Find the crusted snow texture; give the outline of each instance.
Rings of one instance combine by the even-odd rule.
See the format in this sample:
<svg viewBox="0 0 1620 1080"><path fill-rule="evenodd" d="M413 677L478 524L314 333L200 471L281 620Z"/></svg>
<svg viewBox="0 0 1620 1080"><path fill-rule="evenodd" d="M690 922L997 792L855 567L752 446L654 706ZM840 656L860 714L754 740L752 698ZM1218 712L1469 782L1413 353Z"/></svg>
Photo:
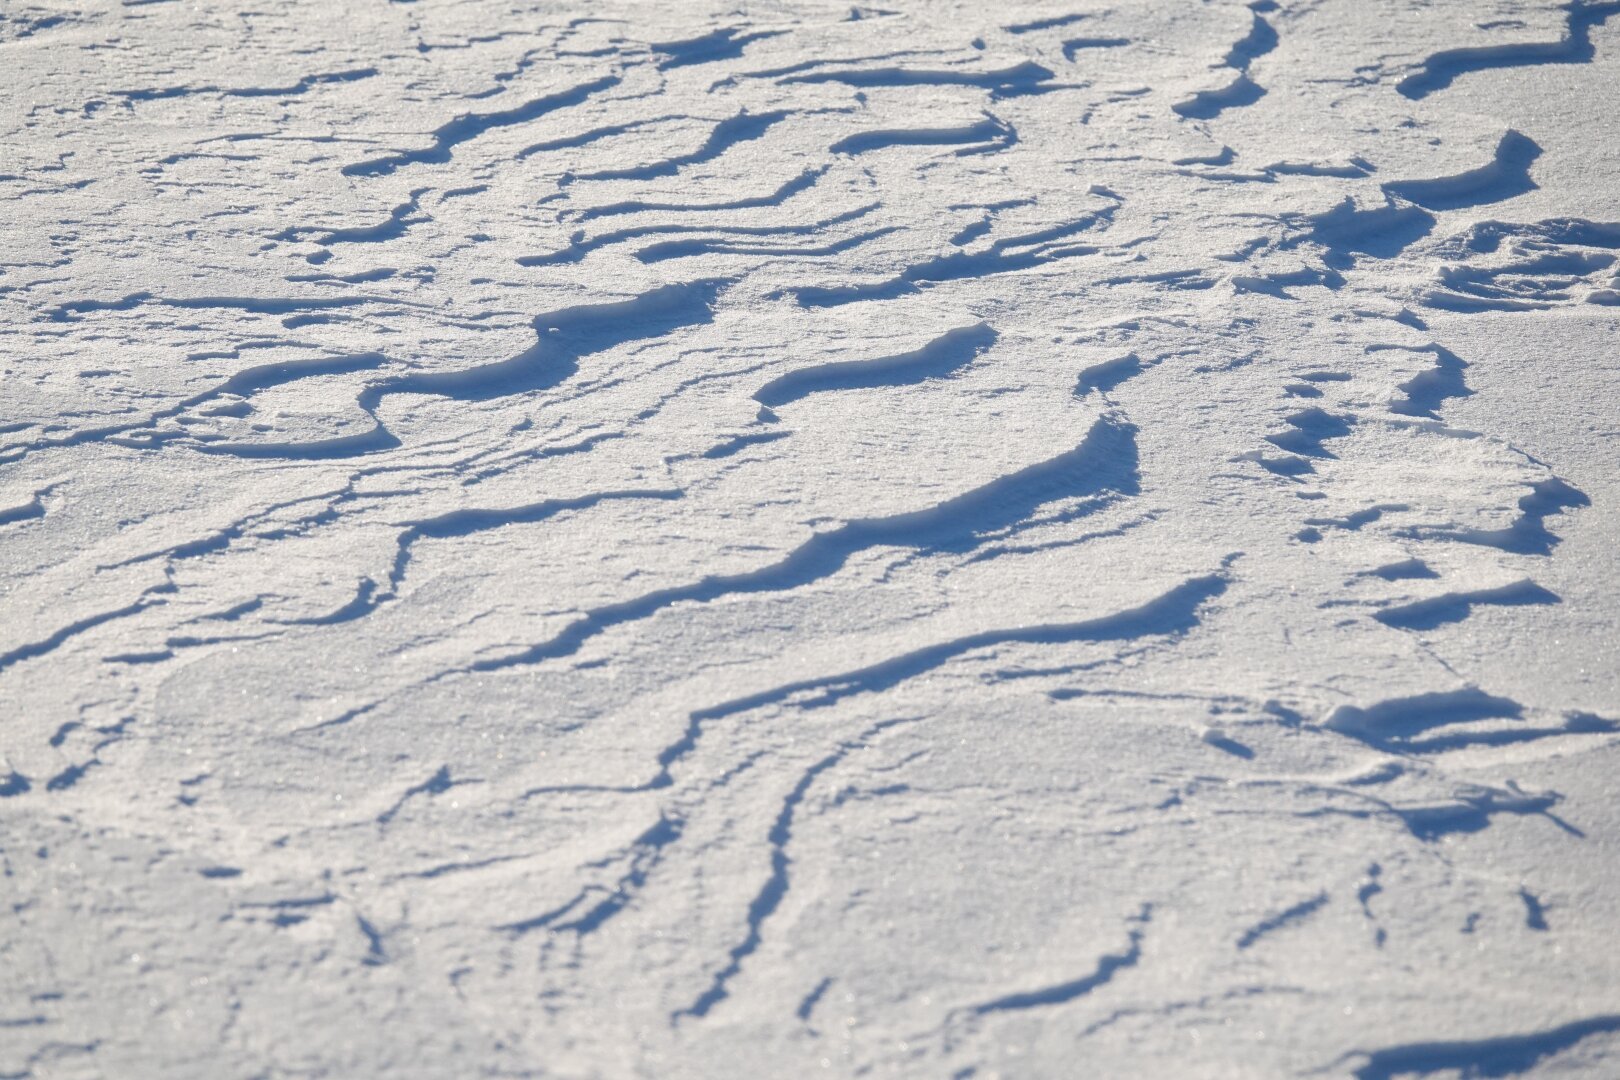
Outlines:
<svg viewBox="0 0 1620 1080"><path fill-rule="evenodd" d="M0 6L0 202L0 1021L0 1077L921 1077L1620 1076L1620 517L1620 3L1532 0L833 2L23 0Z"/></svg>

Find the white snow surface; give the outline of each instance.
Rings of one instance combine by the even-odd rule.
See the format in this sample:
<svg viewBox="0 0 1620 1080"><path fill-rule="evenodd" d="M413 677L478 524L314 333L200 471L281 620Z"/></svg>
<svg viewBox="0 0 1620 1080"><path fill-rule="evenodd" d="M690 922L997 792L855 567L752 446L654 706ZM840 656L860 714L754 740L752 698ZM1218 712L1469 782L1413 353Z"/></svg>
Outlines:
<svg viewBox="0 0 1620 1080"><path fill-rule="evenodd" d="M0 613L0 1078L31 1078L1620 1076L1620 802L1620 4L1515 0L1041 3L653 2L12 0L0 6Z"/></svg>

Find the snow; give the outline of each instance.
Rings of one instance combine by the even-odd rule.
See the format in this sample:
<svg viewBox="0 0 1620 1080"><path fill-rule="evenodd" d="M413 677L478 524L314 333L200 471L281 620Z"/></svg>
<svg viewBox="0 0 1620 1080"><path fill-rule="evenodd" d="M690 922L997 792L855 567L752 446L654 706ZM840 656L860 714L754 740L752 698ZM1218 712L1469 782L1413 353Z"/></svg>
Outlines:
<svg viewBox="0 0 1620 1080"><path fill-rule="evenodd" d="M0 189L0 870L11 915L0 928L0 1077L1431 1076L1620 1075L1620 558L1620 184L1620 2L943 3L602 3L21 1L0 12L6 146Z"/></svg>

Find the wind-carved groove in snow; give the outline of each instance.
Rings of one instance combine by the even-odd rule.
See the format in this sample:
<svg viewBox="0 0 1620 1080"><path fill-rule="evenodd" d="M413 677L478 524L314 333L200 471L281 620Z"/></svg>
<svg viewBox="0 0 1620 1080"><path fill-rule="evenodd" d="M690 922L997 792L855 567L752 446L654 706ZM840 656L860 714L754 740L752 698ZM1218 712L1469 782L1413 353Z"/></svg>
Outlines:
<svg viewBox="0 0 1620 1080"><path fill-rule="evenodd" d="M409 227L431 219L420 215L420 200L431 188L417 188L406 201L393 207L386 219L374 225L349 227L327 230L305 227L292 227L274 235L272 239L296 241L306 234L318 233L311 242L324 247L347 243L378 243L402 237Z"/></svg>
<svg viewBox="0 0 1620 1080"><path fill-rule="evenodd" d="M954 1012L948 1023L977 1019L999 1013L1062 1005L1088 995L1111 982L1121 972L1140 963L1147 927L1152 920L1153 904L1143 904L1138 913L1128 920L1127 945L1122 951L1101 955L1092 971L1075 979L1031 991L1012 993Z"/></svg>
<svg viewBox="0 0 1620 1080"><path fill-rule="evenodd" d="M73 315L93 311L124 311L148 304L191 310L222 309L243 311L250 314L283 315L376 304L404 307L423 307L428 305L393 297L368 295L333 297L256 297L234 296L164 297L142 290L115 301L71 301L47 310L47 318L61 322L76 321Z"/></svg>
<svg viewBox="0 0 1620 1080"><path fill-rule="evenodd" d="M957 657L976 650L1010 644L1054 645L1128 640L1141 637L1183 634L1198 625L1201 606L1226 591L1227 577L1218 574L1192 578L1142 606L1108 616L1071 623L1041 624L983 631L908 652L860 669L788 683L693 712L694 723L789 701L802 708L824 707L850 695L882 691L939 667ZM668 752L678 757L686 752L679 743Z"/></svg>
<svg viewBox="0 0 1620 1080"><path fill-rule="evenodd" d="M571 135L558 137L528 145L515 155L518 161L538 154L563 149L573 149L619 135L670 122L689 118L681 114L667 114L659 116L601 126Z"/></svg>
<svg viewBox="0 0 1620 1080"><path fill-rule="evenodd" d="M881 204L872 203L817 221L799 224L749 226L727 225L653 224L615 230L587 238L582 231L575 233L568 246L546 254L521 256L515 260L519 266L529 267L578 262L588 254L601 248L651 236L702 234L723 234L727 236L794 236L811 235L864 217L878 210ZM652 262L674 257L680 248L667 243L651 245L636 252L639 261Z"/></svg>
<svg viewBox="0 0 1620 1080"><path fill-rule="evenodd" d="M818 392L902 385L947 377L967 366L995 344L998 334L986 322L949 331L912 352L874 359L831 363L793 371L769 382L754 393L753 398L767 408L777 408Z"/></svg>
<svg viewBox="0 0 1620 1080"><path fill-rule="evenodd" d="M707 460L718 460L731 457L752 446L767 444L790 437L790 431L764 431L739 434L703 451L700 456Z"/></svg>
<svg viewBox="0 0 1620 1080"><path fill-rule="evenodd" d="M303 94L320 85L349 83L373 77L378 74L378 68L366 67L332 72L306 75L289 84L274 86L224 87L216 85L185 85L110 91L111 95L128 103L213 94L228 97L289 97Z"/></svg>
<svg viewBox="0 0 1620 1080"><path fill-rule="evenodd" d="M635 252L634 257L639 261L647 264L680 258L712 254L746 255L770 257L821 257L839 254L873 240L901 231L900 226L884 226L823 244L794 246L790 245L728 241L713 238L667 241L650 245Z"/></svg>
<svg viewBox="0 0 1620 1080"><path fill-rule="evenodd" d="M1279 42L1274 29L1258 12L1251 12L1251 26L1247 35L1232 46L1219 66L1236 71L1236 77L1227 85L1217 90L1196 92L1190 99L1173 105L1171 110L1187 119L1211 120L1227 109L1251 105L1265 95L1265 90L1250 79L1249 70L1254 60L1274 50Z"/></svg>
<svg viewBox="0 0 1620 1080"><path fill-rule="evenodd" d="M1289 453L1285 458L1269 458L1256 451L1240 455L1241 459L1254 461L1269 472L1284 477L1292 477L1315 472L1311 459L1335 460L1335 455L1323 445L1328 440L1342 438L1349 435L1355 422L1353 417L1340 416L1312 406L1286 417L1287 430L1264 437L1266 441Z"/></svg>
<svg viewBox="0 0 1620 1080"><path fill-rule="evenodd" d="M787 32L781 30L744 33L741 28L727 27L694 38L650 44L651 50L663 56L657 65L660 71L742 57L745 46L755 41L780 36Z"/></svg>
<svg viewBox="0 0 1620 1080"><path fill-rule="evenodd" d="M1576 252L1548 252L1523 261L1496 267L1443 266L1436 275L1440 288L1426 291L1422 304L1432 309L1464 313L1543 310L1572 300L1574 287L1586 276L1613 267L1616 257L1606 253ZM1613 306L1620 305L1620 293L1613 289L1595 289L1587 295L1587 302Z"/></svg>
<svg viewBox="0 0 1620 1080"><path fill-rule="evenodd" d="M950 205L946 208L953 211L968 210L980 210L983 216L963 227L949 241L953 246L963 247L989 233L993 227L996 216L1000 211L1034 204L1035 200L1031 198L1021 198L998 201L991 203L959 203Z"/></svg>
<svg viewBox="0 0 1620 1080"><path fill-rule="evenodd" d="M1500 140L1489 163L1456 175L1425 180L1408 180L1383 183L1382 189L1386 194L1404 199L1428 210L1460 209L1500 202L1537 189L1537 185L1530 175L1530 168L1542 153L1542 147L1516 130L1508 130Z"/></svg>
<svg viewBox="0 0 1620 1080"><path fill-rule="evenodd" d="M1063 242L1074 236L1110 221L1116 206L1093 212L1073 222L1063 223L1030 233L994 239L982 252L957 251L933 257L907 267L886 281L873 284L828 287L810 286L791 291L801 307L828 307L868 300L892 299L917 292L919 284L983 277L1041 266L1060 259L1097 253L1097 247Z"/></svg>
<svg viewBox="0 0 1620 1080"><path fill-rule="evenodd" d="M1329 895L1325 891L1317 894L1255 924L1245 931L1236 942L1236 948L1241 951L1251 947L1264 937L1281 929L1305 920L1329 902Z"/></svg>
<svg viewBox="0 0 1620 1080"><path fill-rule="evenodd" d="M1470 255L1496 252L1504 240L1515 242L1516 248L1528 247L1534 249L1547 245L1560 246L1588 246L1609 249L1620 249L1620 223L1591 221L1583 218L1562 217L1533 222L1506 222L1498 220L1485 220L1474 223L1457 236L1447 241L1439 250L1449 257L1466 257Z"/></svg>
<svg viewBox="0 0 1620 1080"><path fill-rule="evenodd" d="M460 114L431 133L431 144L423 150L398 151L386 156L355 163L342 168L341 173L348 176L381 176L413 164L442 164L450 161L455 147L497 128L530 122L549 113L582 103L592 95L612 88L622 81L619 75L609 75L553 94L534 99L509 109L492 112Z"/></svg>
<svg viewBox="0 0 1620 1080"><path fill-rule="evenodd" d="M51 484L34 491L27 502L6 507L0 507L0 526L44 518L45 514L44 497L54 490L57 484Z"/></svg>
<svg viewBox="0 0 1620 1080"><path fill-rule="evenodd" d="M169 563L224 551L243 538L252 535L268 539L281 539L298 534L301 526L327 524L340 518L336 507L360 497L353 488L358 476L343 488L273 502L208 533L201 537L172 544L97 566L98 571L116 569L162 559ZM267 525L279 512L306 504L320 504L321 508L287 526L250 533L250 527ZM262 598L244 610L252 610L262 605Z"/></svg>
<svg viewBox="0 0 1620 1080"><path fill-rule="evenodd" d="M1279 246L1286 248L1307 241L1324 249L1324 261L1330 268L1345 269L1353 265L1357 256L1364 255L1379 259L1393 258L1431 233L1437 223L1435 217L1420 207L1386 198L1384 204L1366 207L1358 206L1352 196L1346 196L1339 204L1324 212L1298 219L1309 230ZM1324 283L1336 286L1342 284L1343 278L1333 274L1324 278Z"/></svg>
<svg viewBox="0 0 1620 1080"><path fill-rule="evenodd" d="M974 155L1007 148L1018 143L1018 136L1013 126L986 112L983 119L973 124L948 128L912 128L863 131L843 138L828 148L831 153L853 156L898 146L939 146L971 144L954 152L956 156Z"/></svg>
<svg viewBox="0 0 1620 1080"><path fill-rule="evenodd" d="M676 175L684 166L712 161L736 145L760 139L776 124L794 114L787 109L752 114L745 109L737 114L719 122L702 145L691 152L668 157L645 165L568 174L560 181L565 184L576 181L639 180Z"/></svg>
<svg viewBox="0 0 1620 1080"><path fill-rule="evenodd" d="M1082 52L1095 49L1109 49L1125 47L1133 43L1130 38L1113 36L1115 37L1084 37L1067 39L1062 44L1062 52L1065 59L1073 63Z"/></svg>
<svg viewBox="0 0 1620 1080"><path fill-rule="evenodd" d="M811 188L828 170L829 166L823 166L805 169L797 176L787 181L770 194L711 203L675 203L632 200L576 211L564 210L559 213L560 218L581 222L601 217L648 212L709 212L772 207L779 206L793 196Z"/></svg>
<svg viewBox="0 0 1620 1080"><path fill-rule="evenodd" d="M378 815L375 820L378 825L386 827L394 820L411 800L422 795L436 796L447 792L454 787L481 782L476 780L453 780L449 766L441 766L428 779L407 788L396 801Z"/></svg>
<svg viewBox="0 0 1620 1080"><path fill-rule="evenodd" d="M977 87L988 90L993 100L1057 90L1060 86L1049 82L1055 76L1052 71L1032 61L1025 61L1007 68L979 72L945 69L861 68L790 75L779 80L783 84L838 83L858 89L920 85Z"/></svg>
<svg viewBox="0 0 1620 1080"><path fill-rule="evenodd" d="M827 56L795 62L770 68L734 73L712 84L707 90L712 93L719 89L735 87L740 79L775 79L785 76L832 68L838 70L860 69L860 65L907 58L944 56L952 50L946 49L901 49L872 54L839 57Z"/></svg>
<svg viewBox="0 0 1620 1080"><path fill-rule="evenodd" d="M795 589L833 576L858 552L881 547L907 547L929 552L969 552L988 534L1015 527L1038 508L1049 503L1089 496L1131 495L1138 492L1135 428L1109 416L1097 420L1085 439L1073 449L926 509L880 518L856 519L829 531L817 533L779 561L751 572L706 577L696 583L664 589L589 611L550 640L505 656L477 661L468 666L469 671L494 671L574 654L587 641L617 626L642 620L682 602L709 603L726 596Z"/></svg>
<svg viewBox="0 0 1620 1080"><path fill-rule="evenodd" d="M300 379L373 370L387 362L381 353L369 352L356 354L321 357L299 361L284 361L247 368L229 377L212 389L186 399L182 406L192 407L225 395L249 397L258 391L274 386L282 386Z"/></svg>
<svg viewBox="0 0 1620 1080"><path fill-rule="evenodd" d="M523 793L525 798L561 792L596 791L635 793L672 787L675 767L697 748L707 722L770 705L789 703L801 708L819 708L857 694L885 691L911 678L933 671L954 659L980 649L1013 644L1054 645L1118 641L1184 634L1199 625L1202 606L1224 592L1229 581L1223 573L1190 579L1136 608L1074 623L1040 624L986 631L944 641L889 658L864 668L792 682L690 712L686 729L657 754L657 773L645 783L613 788L591 785L541 786Z"/></svg>
<svg viewBox="0 0 1620 1080"><path fill-rule="evenodd" d="M73 638L107 623L137 615L149 608L164 605L167 600L151 598L150 592L161 590L149 590L147 595L124 607L87 616L63 626L41 639L26 643L0 654L0 673L20 662L44 656Z"/></svg>
<svg viewBox="0 0 1620 1080"><path fill-rule="evenodd" d="M1399 629L1422 631L1435 629L1443 625L1464 621L1478 605L1501 606L1547 605L1561 603L1560 597L1529 579L1524 579L1507 585L1488 589L1453 592L1404 604L1384 608L1374 613L1373 618L1388 626Z"/></svg>
<svg viewBox="0 0 1620 1080"><path fill-rule="evenodd" d="M1396 1080L1400 1077L1448 1073L1465 1076L1506 1076L1524 1074L1544 1059L1571 1049L1589 1037L1620 1031L1620 1014L1600 1014L1536 1032L1490 1036L1478 1039L1411 1043L1370 1051L1357 1051L1333 1063L1342 1067L1349 1058L1362 1057L1366 1060L1352 1073L1356 1080Z"/></svg>
<svg viewBox="0 0 1620 1080"><path fill-rule="evenodd" d="M1083 398L1094 392L1107 393L1144 370L1140 357L1134 352L1083 369L1077 377L1074 396Z"/></svg>
<svg viewBox="0 0 1620 1080"><path fill-rule="evenodd" d="M1401 513L1411 510L1411 505L1403 503L1380 503L1350 513L1338 518L1314 517L1304 518L1304 524L1316 528L1331 528L1353 532L1361 530L1365 526L1379 521L1387 514ZM1365 573L1389 580L1417 577L1433 577L1437 576L1418 560L1409 560L1404 563L1385 566Z"/></svg>
<svg viewBox="0 0 1620 1080"><path fill-rule="evenodd" d="M1556 726L1533 726L1525 721L1525 707L1511 699L1487 693L1473 686L1464 688L1390 699L1364 707L1338 705L1322 722L1322 727L1358 740L1380 750L1408 754L1429 754L1476 746L1499 746L1559 736L1610 732L1617 728L1614 723L1584 712L1566 713Z"/></svg>
<svg viewBox="0 0 1620 1080"><path fill-rule="evenodd" d="M1439 420L1438 410L1445 400L1469 397L1474 393L1466 384L1464 373L1469 365L1454 353L1438 344L1432 343L1422 346L1375 345L1366 347L1369 354L1390 351L1418 353L1428 352L1435 356L1435 365L1397 386L1406 396L1390 405L1391 411L1400 415Z"/></svg>
<svg viewBox="0 0 1620 1080"><path fill-rule="evenodd" d="M0 449L0 459L8 454L20 457L31 451L98 442L127 442L126 437L150 428L162 421L181 416L196 407L226 395L247 399L259 390L288 384L301 379L375 369L387 361L381 353L362 353L277 362L243 369L207 390L193 395L170 407L149 413L136 420L97 428L82 429L59 436L48 436L23 444L16 444ZM184 432L152 433L142 445L150 447L186 437ZM194 448L208 449L205 443Z"/></svg>
<svg viewBox="0 0 1620 1080"><path fill-rule="evenodd" d="M678 840L685 826L684 819L666 813L651 827L633 841L628 850L615 860L627 862L629 866L611 886L595 884L587 886L565 903L539 915L500 925L497 929L518 937L539 930L547 930L554 933L569 932L581 937L591 934L625 909L662 859L665 849Z"/></svg>
<svg viewBox="0 0 1620 1080"><path fill-rule="evenodd" d="M1557 42L1530 42L1451 49L1432 54L1422 62L1418 71L1401 80L1396 87L1399 93L1411 99L1419 99L1450 86L1457 77L1469 73L1500 68L1590 62L1596 54L1591 39L1592 30L1620 11L1620 3L1589 4L1579 0L1568 3L1567 31Z"/></svg>
<svg viewBox="0 0 1620 1080"><path fill-rule="evenodd" d="M286 97L305 93L319 85L342 84L370 78L379 74L373 66L339 71L302 76L293 83L276 86L229 88L221 91L225 96L248 97L263 96Z"/></svg>
<svg viewBox="0 0 1620 1080"><path fill-rule="evenodd" d="M1558 218L1529 223L1479 222L1439 247L1442 254L1462 261L1442 266L1437 274L1437 288L1426 291L1422 302L1429 308L1467 313L1491 311L1533 311L1576 300L1576 288L1592 276L1614 267L1620 244L1620 224L1573 218ZM1620 277L1611 277L1607 288L1595 284L1585 297L1585 303L1620 305ZM1473 260L1497 252L1506 239L1516 259L1505 264L1478 266Z"/></svg>
<svg viewBox="0 0 1620 1080"><path fill-rule="evenodd" d="M1445 836L1478 832L1490 826L1492 818L1499 814L1541 817L1567 833L1577 837L1585 835L1551 812L1563 798L1556 793L1530 793L1519 789L1509 780L1505 789L1470 784L1451 799L1432 804L1389 808L1415 838L1431 843Z"/></svg>
<svg viewBox="0 0 1620 1080"><path fill-rule="evenodd" d="M1495 815L1540 816L1565 833L1578 838L1585 834L1551 812L1563 799L1557 792L1527 792L1510 780L1504 788L1472 783L1459 784L1445 795L1416 802L1398 803L1373 796L1354 782L1347 786L1311 787L1317 793L1351 799L1363 805L1352 807L1329 805L1299 813L1304 818L1339 816L1363 820L1386 818L1399 823L1413 838L1428 844L1456 834L1478 833L1490 827ZM1376 733L1364 734L1349 726L1342 732L1384 752L1410 754L1437 752L1471 745L1495 745L1515 739L1501 738L1499 732L1482 732L1470 729L1419 740L1391 737L1386 745ZM1387 768L1361 782L1377 784L1402 775L1405 769L1390 762ZM1451 692L1401 700L1418 703L1430 700L1444 710ZM1572 721L1565 731L1579 731L1582 725ZM1324 724L1333 723L1337 710Z"/></svg>
<svg viewBox="0 0 1620 1080"><path fill-rule="evenodd" d="M663 286L625 301L570 307L536 317L533 325L539 340L529 349L505 361L457 371L410 373L364 389L358 397L358 406L375 421L370 432L313 442L213 444L198 448L209 452L245 457L314 459L355 456L398 447L400 441L377 419L376 408L388 396L402 394L430 395L464 401L478 401L552 388L576 373L579 359L630 341L660 337L680 328L712 321L714 302L728 279L705 279L693 282Z"/></svg>
<svg viewBox="0 0 1620 1080"><path fill-rule="evenodd" d="M1497 529L1454 527L1424 527L1405 530L1403 534L1420 539L1438 539L1490 547L1514 554L1548 556L1562 540L1545 526L1546 519L1568 510L1590 506L1590 500L1585 494L1555 476L1532 484L1530 493L1518 499L1519 514L1509 526Z"/></svg>
<svg viewBox="0 0 1620 1080"><path fill-rule="evenodd" d="M1442 267L1437 276L1441 288L1427 292L1422 299L1425 306L1434 309L1464 313L1495 311L1530 311L1546 309L1573 299L1571 290L1587 275L1611 268L1615 263L1615 257L1605 253L1550 253L1521 262L1493 268ZM1594 289L1587 295L1586 302L1620 307L1620 290Z"/></svg>
<svg viewBox="0 0 1620 1080"><path fill-rule="evenodd" d="M1071 25L1090 17L1090 13L1069 13L1061 15L1040 18L1021 23L1005 25L1001 29L1010 34L1019 35Z"/></svg>
<svg viewBox="0 0 1620 1080"><path fill-rule="evenodd" d="M751 901L746 916L747 931L742 940L729 951L727 962L714 975L709 986L691 1004L671 1015L672 1022L703 1017L729 996L729 982L741 972L743 962L756 951L763 939L763 925L776 911L789 890L792 860L787 853L797 811L816 779L840 763L853 751L864 748L873 738L890 728L915 721L897 718L872 725L854 739L841 744L832 752L809 767L785 798L767 837L770 853L770 871L764 884Z"/></svg>
<svg viewBox="0 0 1620 1080"><path fill-rule="evenodd" d="M431 518L409 523L398 537L396 554L388 578L388 591L373 598L369 608L395 596L403 583L416 544L422 540L456 539L513 525L537 523L567 512L589 509L606 502L636 500L668 501L682 498L682 491L671 489L629 489L597 492L573 498L545 500L508 508L470 508L453 511Z"/></svg>

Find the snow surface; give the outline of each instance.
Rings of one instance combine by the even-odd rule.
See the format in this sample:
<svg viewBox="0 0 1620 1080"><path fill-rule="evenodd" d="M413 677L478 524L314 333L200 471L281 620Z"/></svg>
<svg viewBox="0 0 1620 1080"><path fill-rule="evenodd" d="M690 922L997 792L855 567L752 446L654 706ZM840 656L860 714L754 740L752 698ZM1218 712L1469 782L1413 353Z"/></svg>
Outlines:
<svg viewBox="0 0 1620 1080"><path fill-rule="evenodd" d="M1620 4L1378 0L975 4L931 0L630 3L10 1L0 8L5 131L0 224L0 1077L921 1077L1620 1076L1620 441Z"/></svg>

